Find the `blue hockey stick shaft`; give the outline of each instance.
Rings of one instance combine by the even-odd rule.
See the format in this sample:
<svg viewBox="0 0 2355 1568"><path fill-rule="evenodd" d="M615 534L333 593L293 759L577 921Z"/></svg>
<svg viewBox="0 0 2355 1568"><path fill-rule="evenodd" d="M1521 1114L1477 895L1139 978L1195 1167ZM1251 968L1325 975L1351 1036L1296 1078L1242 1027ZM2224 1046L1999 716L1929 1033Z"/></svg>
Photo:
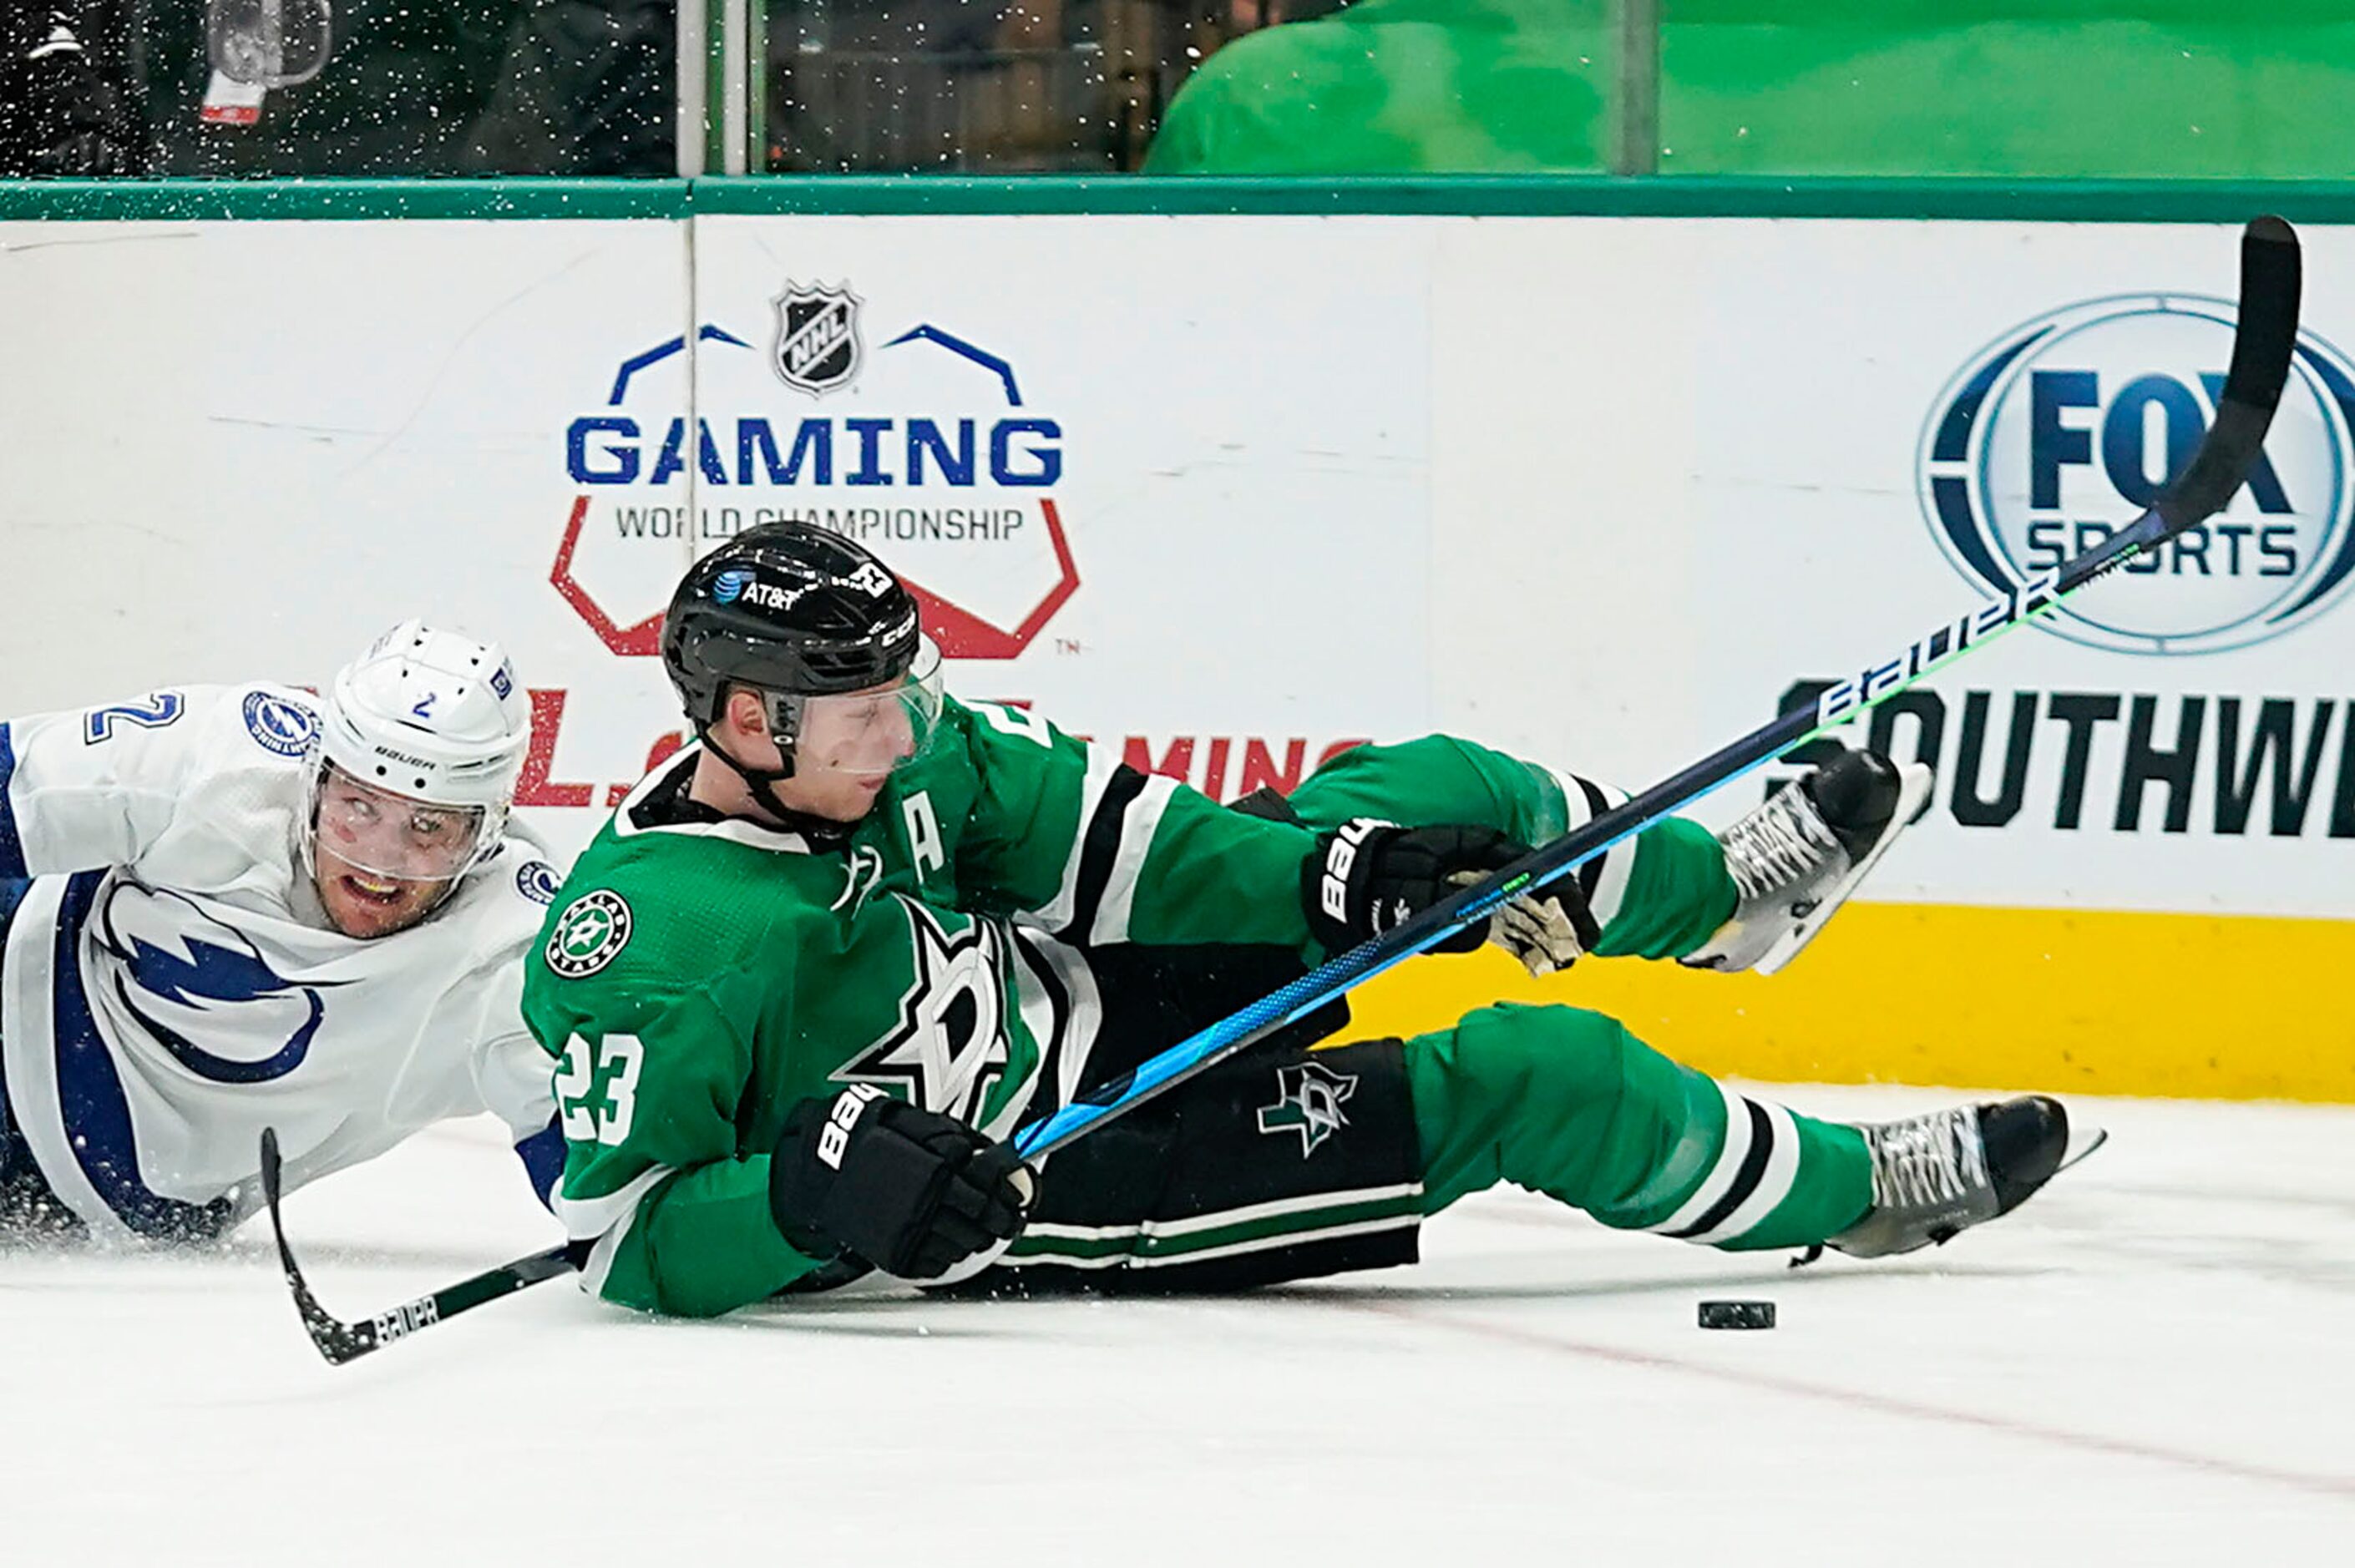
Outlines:
<svg viewBox="0 0 2355 1568"><path fill-rule="evenodd" d="M2301 269L2296 236L2280 217L2259 217L2243 235L2239 322L2218 418L2185 471L2150 509L2102 542L2052 569L2035 575L1828 689L1812 707L1794 709L1508 866L1178 1044L1018 1132L1013 1146L1028 1160L1050 1153L1493 913L1502 905L1544 886L1703 796L1891 698L1969 651L2039 615L2105 575L2219 512L2240 488L2261 449L2287 376L2297 330Z"/></svg>

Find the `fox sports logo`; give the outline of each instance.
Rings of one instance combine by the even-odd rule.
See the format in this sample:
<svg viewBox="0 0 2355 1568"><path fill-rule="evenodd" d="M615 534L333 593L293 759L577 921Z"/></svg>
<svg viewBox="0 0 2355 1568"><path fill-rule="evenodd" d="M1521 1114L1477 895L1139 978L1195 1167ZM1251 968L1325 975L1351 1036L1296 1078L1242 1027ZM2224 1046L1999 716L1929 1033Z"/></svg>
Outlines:
<svg viewBox="0 0 2355 1568"><path fill-rule="evenodd" d="M2231 302L2186 294L2112 296L2067 306L2012 328L1975 356L1945 388L1924 431L1916 467L1921 503L1941 546L1964 576L1999 592L2089 549L2144 512L2185 465L2215 418L2237 313ZM2095 647L2138 653L2192 654L2238 648L2277 636L2327 611L2355 580L2355 495L2350 493L2350 426L2355 426L2355 366L2320 337L2304 332L2260 461L2222 513L2063 603L2038 624L2061 636Z"/></svg>

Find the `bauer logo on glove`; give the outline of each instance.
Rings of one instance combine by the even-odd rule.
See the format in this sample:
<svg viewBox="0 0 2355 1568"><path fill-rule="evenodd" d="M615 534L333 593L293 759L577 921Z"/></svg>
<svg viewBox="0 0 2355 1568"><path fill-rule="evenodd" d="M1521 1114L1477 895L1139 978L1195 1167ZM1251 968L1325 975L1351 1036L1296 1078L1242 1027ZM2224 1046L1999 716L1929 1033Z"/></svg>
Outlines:
<svg viewBox="0 0 2355 1568"><path fill-rule="evenodd" d="M1339 952L1391 930L1445 898L1527 856L1529 848L1508 835L1487 827L1457 824L1410 829L1374 819L1356 819L1326 834L1304 867L1304 898L1313 933L1329 951ZM1487 923L1475 923L1433 947L1433 952L1470 952L1487 940L1504 947L1539 976L1567 968L1597 939L1594 923L1573 878L1566 878L1543 892L1508 904Z"/></svg>

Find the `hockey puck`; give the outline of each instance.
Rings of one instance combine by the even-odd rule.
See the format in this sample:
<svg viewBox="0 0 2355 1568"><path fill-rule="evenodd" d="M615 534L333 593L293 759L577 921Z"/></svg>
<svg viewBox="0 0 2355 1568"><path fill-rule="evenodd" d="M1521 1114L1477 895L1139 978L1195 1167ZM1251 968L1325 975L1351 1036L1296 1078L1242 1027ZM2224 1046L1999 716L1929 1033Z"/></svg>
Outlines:
<svg viewBox="0 0 2355 1568"><path fill-rule="evenodd" d="M1705 1300L1699 1303L1698 1322L1701 1329L1739 1330L1770 1330L1776 1325L1776 1311L1774 1302L1754 1300Z"/></svg>

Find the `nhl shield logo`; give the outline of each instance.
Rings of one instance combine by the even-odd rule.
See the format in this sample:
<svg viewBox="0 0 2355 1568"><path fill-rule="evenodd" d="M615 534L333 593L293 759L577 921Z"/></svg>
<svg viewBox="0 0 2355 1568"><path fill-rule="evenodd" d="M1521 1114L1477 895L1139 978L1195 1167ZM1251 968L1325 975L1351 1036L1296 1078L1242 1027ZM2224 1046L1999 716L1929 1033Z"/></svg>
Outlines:
<svg viewBox="0 0 2355 1568"><path fill-rule="evenodd" d="M861 301L844 285L803 287L789 281L783 291L773 302L778 327L771 363L786 386L818 397L848 384L858 373L862 355L857 318Z"/></svg>

